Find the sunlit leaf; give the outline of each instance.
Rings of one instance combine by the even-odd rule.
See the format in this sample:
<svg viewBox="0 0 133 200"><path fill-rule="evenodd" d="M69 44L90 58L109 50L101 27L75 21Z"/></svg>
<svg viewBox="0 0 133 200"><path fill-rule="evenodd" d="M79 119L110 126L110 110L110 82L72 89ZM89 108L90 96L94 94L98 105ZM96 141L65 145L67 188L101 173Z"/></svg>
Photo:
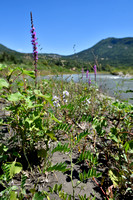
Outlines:
<svg viewBox="0 0 133 200"><path fill-rule="evenodd" d="M18 200L17 195L15 191L11 191L10 194L10 200Z"/></svg>
<svg viewBox="0 0 133 200"><path fill-rule="evenodd" d="M0 71L8 67L6 66L8 65L3 64L0 64Z"/></svg>
<svg viewBox="0 0 133 200"><path fill-rule="evenodd" d="M62 121L57 119L51 112L50 114L50 118L53 120L58 123L61 123Z"/></svg>
<svg viewBox="0 0 133 200"><path fill-rule="evenodd" d="M13 102L21 100L21 99L25 97L19 92L18 92L16 93L15 93L8 95L8 100L11 101L15 101Z"/></svg>
<svg viewBox="0 0 133 200"><path fill-rule="evenodd" d="M33 71L24 70L21 72L25 75L27 75L34 79L35 79L35 72Z"/></svg>
<svg viewBox="0 0 133 200"><path fill-rule="evenodd" d="M0 89L2 89L4 87L8 88L9 87L9 83L4 79L0 78Z"/></svg>
<svg viewBox="0 0 133 200"><path fill-rule="evenodd" d="M50 170L51 172L54 171L58 171L65 172L71 169L68 169L66 163L61 163L63 162L59 163L58 163L46 169L48 170L45 170L49 172Z"/></svg>
<svg viewBox="0 0 133 200"><path fill-rule="evenodd" d="M70 151L70 148L67 146L70 144L66 143L63 145L62 146L61 142L58 142L58 144L52 151L52 153L59 151L60 152L65 152L63 153L68 152Z"/></svg>
<svg viewBox="0 0 133 200"><path fill-rule="evenodd" d="M52 105L53 105L52 98L53 97L47 94L46 95L42 94L40 90L36 90L36 88L34 91L35 95L39 96L37 97L42 97L43 98Z"/></svg>
<svg viewBox="0 0 133 200"><path fill-rule="evenodd" d="M110 178L113 183L114 187L117 187L118 185L118 177L114 174L112 170L109 170L109 176Z"/></svg>

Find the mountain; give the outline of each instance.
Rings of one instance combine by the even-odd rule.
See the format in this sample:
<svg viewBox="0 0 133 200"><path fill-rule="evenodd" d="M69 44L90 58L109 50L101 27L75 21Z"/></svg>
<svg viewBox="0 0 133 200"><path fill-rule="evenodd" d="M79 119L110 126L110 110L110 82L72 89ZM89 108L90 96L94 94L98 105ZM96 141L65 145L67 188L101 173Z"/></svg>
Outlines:
<svg viewBox="0 0 133 200"><path fill-rule="evenodd" d="M7 47L1 44L0 45L0 55L4 53L7 53L5 54L16 56L18 58L22 58L23 56L23 58L27 57L31 57L32 59L32 53L21 53L14 50L10 49ZM40 57L44 57L57 58L61 58L62 56L57 54L51 53L43 53L38 55L42 56Z"/></svg>
<svg viewBox="0 0 133 200"><path fill-rule="evenodd" d="M126 38L110 38L104 39L99 42L92 47L80 52L70 56L68 56L68 58L81 60L91 62L97 59L98 63L100 63L104 65L109 64L109 65L118 66L124 65L125 66L132 66L133 68L133 37L128 37Z"/></svg>
<svg viewBox="0 0 133 200"><path fill-rule="evenodd" d="M5 52L11 55L12 54L13 55L20 56L24 55L24 54L11 49L10 49L7 47L1 44L0 45L0 53L1 55L4 51Z"/></svg>
<svg viewBox="0 0 133 200"><path fill-rule="evenodd" d="M56 54L39 54L39 56L41 60L45 59L62 60L62 58L64 63L66 62L63 60L67 60L69 66L70 63L69 60L74 64L75 61L80 63L85 63L88 65L87 63L89 62L93 64L95 64L94 63L96 59L98 63L102 65L104 70L104 66L110 65L110 66L119 68L128 67L133 67L133 37L121 38L111 38L103 39L92 47L85 50L72 55L66 56L64 56ZM32 54L21 53L10 49L1 44L0 45L0 56L4 53L14 56L21 61L22 59L31 60L32 60ZM60 63L62 62L58 62L58 64Z"/></svg>

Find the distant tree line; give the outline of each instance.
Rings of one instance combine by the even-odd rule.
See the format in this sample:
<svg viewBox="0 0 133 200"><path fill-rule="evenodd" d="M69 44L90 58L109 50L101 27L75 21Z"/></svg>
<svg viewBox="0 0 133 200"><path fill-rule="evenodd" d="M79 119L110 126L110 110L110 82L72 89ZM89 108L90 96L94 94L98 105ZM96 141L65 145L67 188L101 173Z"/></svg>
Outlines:
<svg viewBox="0 0 133 200"><path fill-rule="evenodd" d="M81 71L82 68L84 68L84 71L89 70L90 73L91 71L92 73L94 64L98 65L97 66L98 71L107 71L112 73L112 71L119 70L124 69L122 70L127 70L128 66L123 62L120 63L116 60L114 60L114 62L111 60L107 62L106 60L99 60L99 59L94 61L94 59L92 62L80 60L64 57L54 57L47 55L41 55L40 53L38 61L38 69L42 70L45 69L57 69L61 71L66 70ZM13 64L24 64L26 69L26 65L29 69L32 69L33 67L33 63L32 54L27 54L21 55L17 54L13 54L5 52L2 52L0 55L0 63Z"/></svg>
<svg viewBox="0 0 133 200"><path fill-rule="evenodd" d="M6 53L8 52L2 52L4 53L0 54L0 62L3 63L10 63L17 64L23 62L23 60L19 58L19 60L15 55L11 54Z"/></svg>

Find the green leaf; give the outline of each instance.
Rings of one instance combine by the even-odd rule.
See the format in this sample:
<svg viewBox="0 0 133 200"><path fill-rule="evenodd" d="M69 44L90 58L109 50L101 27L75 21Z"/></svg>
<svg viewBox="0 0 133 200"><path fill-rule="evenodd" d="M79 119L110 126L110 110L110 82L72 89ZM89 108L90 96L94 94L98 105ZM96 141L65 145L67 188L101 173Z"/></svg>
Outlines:
<svg viewBox="0 0 133 200"><path fill-rule="evenodd" d="M129 142L126 142L124 146L125 150L126 154L129 148Z"/></svg>
<svg viewBox="0 0 133 200"><path fill-rule="evenodd" d="M61 142L58 142L58 144L52 151L52 153L59 151L60 152L65 152L63 153L68 152L70 151L70 147L69 149L68 146L70 144L66 143L63 145L62 146Z"/></svg>
<svg viewBox="0 0 133 200"><path fill-rule="evenodd" d="M34 79L35 79L35 72L34 71L22 70L22 73L25 75L27 75Z"/></svg>
<svg viewBox="0 0 133 200"><path fill-rule="evenodd" d="M50 113L50 118L56 122L59 123L63 122L62 121L57 119L54 115L55 114Z"/></svg>
<svg viewBox="0 0 133 200"><path fill-rule="evenodd" d="M24 186L26 182L27 176L24 174L22 174L21 179L21 188L24 189Z"/></svg>
<svg viewBox="0 0 133 200"><path fill-rule="evenodd" d="M10 200L18 200L17 195L15 192L16 191L11 191L10 194Z"/></svg>
<svg viewBox="0 0 133 200"><path fill-rule="evenodd" d="M15 161L13 162L8 162L4 164L3 169L6 175L7 181L11 179L12 179L15 174L20 173L21 169L22 171L22 167L21 163Z"/></svg>
<svg viewBox="0 0 133 200"><path fill-rule="evenodd" d="M110 171L109 169L109 176L111 180L113 183L114 187L117 187L118 185L118 178L111 169Z"/></svg>
<svg viewBox="0 0 133 200"><path fill-rule="evenodd" d="M8 67L6 66L8 65L3 64L0 64L0 71Z"/></svg>
<svg viewBox="0 0 133 200"><path fill-rule="evenodd" d="M58 191L61 191L62 187L62 184L61 184L57 186Z"/></svg>
<svg viewBox="0 0 133 200"><path fill-rule="evenodd" d="M76 140L75 144L79 143L79 141L83 138L85 138L88 134L89 136L88 130L87 130L83 132L82 132L78 135L76 136Z"/></svg>
<svg viewBox="0 0 133 200"><path fill-rule="evenodd" d="M53 188L53 192L57 193L57 186L59 185L55 184Z"/></svg>
<svg viewBox="0 0 133 200"><path fill-rule="evenodd" d="M9 83L4 79L0 78L0 89L2 89L4 87L8 88L9 87Z"/></svg>
<svg viewBox="0 0 133 200"><path fill-rule="evenodd" d="M68 132L71 130L72 127L73 126L68 124L63 122L64 123L60 123L55 127L53 128L56 130L58 130Z"/></svg>
<svg viewBox="0 0 133 200"><path fill-rule="evenodd" d="M44 198L45 196L41 194L43 193L39 192L36 192L38 193L35 193L32 200L44 200Z"/></svg>
<svg viewBox="0 0 133 200"><path fill-rule="evenodd" d="M14 101L12 102L18 101L24 98L24 96L19 92L11 94L8 96L8 98L9 101Z"/></svg>
<svg viewBox="0 0 133 200"><path fill-rule="evenodd" d="M70 194L68 197L68 200L71 200L72 199Z"/></svg>
<svg viewBox="0 0 133 200"><path fill-rule="evenodd" d="M51 105L53 105L52 98L52 96L48 95L43 95L40 90L36 90L35 88L34 92L36 96L37 95L39 97L41 97L48 101Z"/></svg>
<svg viewBox="0 0 133 200"><path fill-rule="evenodd" d="M10 172L10 176L13 177L13 175L20 173L20 172L22 169L22 164L18 162L14 161L11 165Z"/></svg>
<svg viewBox="0 0 133 200"><path fill-rule="evenodd" d="M46 135L47 135L53 140L57 140L57 138L56 138L54 133L49 130L47 132L46 130Z"/></svg>
<svg viewBox="0 0 133 200"><path fill-rule="evenodd" d="M116 135L112 134L109 135L111 135L111 139L117 143L119 142L118 137L117 139Z"/></svg>
<svg viewBox="0 0 133 200"><path fill-rule="evenodd" d="M65 172L71 169L65 168L67 167L66 163L61 163L63 162L59 163L58 163L52 166L51 166L45 170L49 172L49 171L53 172L51 171L58 171Z"/></svg>

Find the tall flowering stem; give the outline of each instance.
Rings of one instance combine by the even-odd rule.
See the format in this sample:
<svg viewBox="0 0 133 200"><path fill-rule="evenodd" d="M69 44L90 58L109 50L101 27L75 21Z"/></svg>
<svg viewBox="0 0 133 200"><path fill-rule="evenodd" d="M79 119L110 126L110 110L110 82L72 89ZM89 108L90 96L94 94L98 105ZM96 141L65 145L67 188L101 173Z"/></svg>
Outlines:
<svg viewBox="0 0 133 200"><path fill-rule="evenodd" d="M35 41L37 40L36 35L35 29L33 23L33 21L32 12L30 12L31 20L31 35L32 39L31 42L33 46L33 55L35 70L34 68L35 74L35 88L37 85L37 65L38 57L37 44L39 44Z"/></svg>
<svg viewBox="0 0 133 200"><path fill-rule="evenodd" d="M94 66L94 70L95 78L95 83L96 81L97 68L95 64Z"/></svg>

